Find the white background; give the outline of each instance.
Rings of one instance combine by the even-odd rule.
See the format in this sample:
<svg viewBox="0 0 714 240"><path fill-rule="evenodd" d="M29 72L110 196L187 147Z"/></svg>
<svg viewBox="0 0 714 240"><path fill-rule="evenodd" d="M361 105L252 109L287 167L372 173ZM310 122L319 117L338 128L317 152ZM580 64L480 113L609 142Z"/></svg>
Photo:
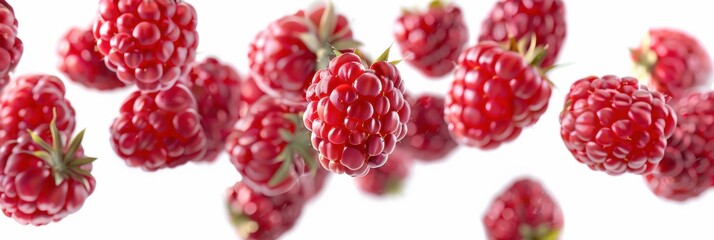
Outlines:
<svg viewBox="0 0 714 240"><path fill-rule="evenodd" d="M640 176L612 177L600 172L593 172L570 156L560 139L558 117L564 96L571 83L590 74L629 74L631 65L627 49L636 45L649 27L670 25L694 33L709 49L714 50L714 34L710 25L714 18L706 2L694 0L664 1L567 1L568 35L559 62L572 64L552 72L551 78L560 89L553 92L550 108L536 125L526 130L517 141L488 152L463 147L441 163L416 166L403 194L386 200L365 196L358 191L349 177L333 175L321 197L306 207L300 223L283 239L485 239L481 219L492 197L518 176L530 175L540 179L560 204L565 214L565 229L561 239L704 239L711 235L711 222L699 219L710 219L714 211L714 195L708 193L696 200L681 204L660 200L649 192ZM213 165L188 164L179 168L150 173L126 166L113 152L109 143L109 127L129 89L105 94L89 91L73 83L67 83L67 95L77 111L78 129L87 128L84 147L89 155L99 157L94 166L97 188L80 211L56 223L41 227L23 226L0 214L0 235L9 240L71 239L76 240L107 239L238 239L228 223L224 207L225 190L241 178L224 155ZM247 46L258 31L271 21L312 3L308 1L263 1L193 0L199 15L200 59L212 55L231 63L242 73L247 72ZM15 74L36 73L57 74L56 40L71 26L88 25L96 13L97 0L52 1L48 0L11 0L19 20L19 35L25 43L25 53ZM391 43L393 22L403 6L425 6L429 0L407 1L360 1L334 0L340 12L349 17L356 37L364 43L366 51L375 56ZM409 89L415 92L446 93L450 78L433 81L425 80L406 64L400 64L399 68ZM474 43L480 23L495 0L471 1L454 1L461 5L471 34L470 44Z"/></svg>

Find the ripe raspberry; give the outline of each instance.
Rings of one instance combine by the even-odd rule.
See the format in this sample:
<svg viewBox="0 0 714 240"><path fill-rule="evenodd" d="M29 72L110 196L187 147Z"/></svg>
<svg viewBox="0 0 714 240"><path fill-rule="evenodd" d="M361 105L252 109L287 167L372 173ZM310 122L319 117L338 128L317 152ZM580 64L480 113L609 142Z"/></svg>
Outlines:
<svg viewBox="0 0 714 240"><path fill-rule="evenodd" d="M239 182L227 190L227 199L228 211L231 222L237 233L245 240L273 240L278 238L293 227L301 215L306 199L301 193L300 187L296 187L285 193L275 196L267 196L253 190L242 182Z"/></svg>
<svg viewBox="0 0 714 240"><path fill-rule="evenodd" d="M516 181L507 189L494 199L483 219L486 234L489 240L514 240L531 239L554 240L558 238L559 233L563 227L564 223L563 214L558 204L548 194L539 182L526 178L521 178Z"/></svg>
<svg viewBox="0 0 714 240"><path fill-rule="evenodd" d="M93 193L96 184L95 179L91 174L92 163L96 158L88 157L84 155L81 145L84 131L80 132L74 139L70 140L58 130L54 120L50 124L50 129L45 129L39 133L42 137L33 132L31 135L23 135L18 139L4 142L0 151L0 208L5 215L24 225L30 224L38 226L59 221L80 209L87 197Z"/></svg>
<svg viewBox="0 0 714 240"><path fill-rule="evenodd" d="M536 66L543 55L542 49L530 48L526 56L532 56L533 60L522 56L517 53L523 47L512 44L506 49L491 41L484 41L464 51L459 58L454 81L446 98L445 117L450 131L455 140L462 144L483 149L495 149L503 143L509 142L518 137L524 128L533 125L547 109L551 93L551 87L540 71Z"/></svg>
<svg viewBox="0 0 714 240"><path fill-rule="evenodd" d="M390 156L389 161L384 166L372 170L364 176L355 178L356 183L362 192L375 196L393 195L398 194L401 192L403 185L409 175L413 162L411 153L399 150L395 150Z"/></svg>
<svg viewBox="0 0 714 240"><path fill-rule="evenodd" d="M226 145L232 163L243 177L243 182L258 192L270 196L281 194L286 192L295 186L305 171L316 168L315 156L316 154L310 146L309 132L303 126L300 120L300 111L305 109L297 107L288 107L276 99L267 97L258 101L251 107L250 114L238 122Z"/></svg>
<svg viewBox="0 0 714 240"><path fill-rule="evenodd" d="M446 75L454 69L454 64L465 45L468 40L468 30L461 13L461 9L452 3L445 4L440 0L433 0L427 10L423 11L404 11L400 17L396 21L394 32L396 43L400 46L402 55L407 56L406 60L425 75L431 77L440 77Z"/></svg>
<svg viewBox="0 0 714 240"><path fill-rule="evenodd" d="M712 185L714 177L714 152L711 147L714 142L714 92L692 94L678 101L673 105L678 117L677 125L672 136L668 139L664 157L652 174L645 176L646 181L655 195L667 199L678 201L685 201L698 196Z"/></svg>
<svg viewBox="0 0 714 240"><path fill-rule="evenodd" d="M619 78L611 75L600 77L591 76L578 80L571 87L566 99L565 106L560 116L561 130L561 136L566 146L578 161L587 165L593 170L604 171L611 175L618 175L628 172L636 174L648 174L654 169L664 156L667 139L673 134L677 120L674 110L666 104L664 96L658 92L652 92L646 87L638 84L637 79L630 77Z"/></svg>
<svg viewBox="0 0 714 240"><path fill-rule="evenodd" d="M443 159L457 147L457 143L453 139L448 131L448 127L444 119L444 107L445 105L443 97L427 94L416 97L408 96L405 98L410 105L411 111L411 118L407 124L408 128L408 132L405 138L397 144L397 148L401 148L411 153L417 159L427 162L437 161Z"/></svg>
<svg viewBox="0 0 714 240"><path fill-rule="evenodd" d="M204 62L194 64L188 78L185 78L187 87L192 90L193 95L197 101L199 114L200 114L207 139L206 145L207 149L204 158L199 159L205 161L214 161L220 153L224 150L226 138L239 118L240 92L239 84L241 80L239 75L231 66L224 64L213 58L207 58Z"/></svg>
<svg viewBox="0 0 714 240"><path fill-rule="evenodd" d="M63 136L69 136L74 131L75 125L75 111L70 102L65 97L65 87L62 81L55 76L42 74L29 74L15 78L6 88L0 100L0 144L16 139L27 133L27 130L49 129L48 125L53 117L53 111L56 111L57 126Z"/></svg>
<svg viewBox="0 0 714 240"><path fill-rule="evenodd" d="M308 104L303 121L308 130L312 131L311 141L314 148L320 152L319 161L324 168L338 174L346 173L351 176L363 176L372 168L380 167L386 162L389 154L394 150L396 143L403 139L407 132L406 123L410 117L410 107L403 97L405 87L397 69L393 64L385 61L389 52L388 48L369 68L364 66L360 57L353 53L345 53L330 61L329 67L318 71L306 93Z"/></svg>
<svg viewBox="0 0 714 240"><path fill-rule="evenodd" d="M9 73L15 69L21 58L24 50L23 43L17 35L18 22L13 9L7 2L2 1L0 5L0 79L4 79L4 83L7 83ZM0 90L3 85L0 85Z"/></svg>
<svg viewBox="0 0 714 240"><path fill-rule="evenodd" d="M257 85L254 78L250 74L246 76L241 78L240 79L240 102L241 100L240 107L240 117L245 117L248 113L251 106L261 98L266 95Z"/></svg>
<svg viewBox="0 0 714 240"><path fill-rule="evenodd" d="M128 166L141 168L146 171L154 171L165 168L172 168L182 165L191 160L201 159L205 155L207 141L205 133L201 125L201 119L196 106L196 101L187 87L181 82L177 82L174 86L166 90L150 93L138 91L133 92L125 101L120 110L120 115L114 121L110 129L112 147L119 157L125 160Z"/></svg>
<svg viewBox="0 0 714 240"><path fill-rule="evenodd" d="M303 194L307 200L311 200L317 197L322 191L328 179L330 174L331 173L323 168L317 167L315 174L306 174L301 177L299 184L301 190L302 190Z"/></svg>
<svg viewBox="0 0 714 240"><path fill-rule="evenodd" d="M91 29L71 28L63 37L59 45L58 52L61 59L58 69L66 75L69 79L86 87L101 90L111 90L127 86L125 83L118 79L115 73L107 68L103 59L103 55L96 50L96 43Z"/></svg>
<svg viewBox="0 0 714 240"><path fill-rule="evenodd" d="M546 54L543 61L538 65L543 68L551 67L557 58L566 36L565 6L562 0L525 1L521 0L499 0L496 4L490 11L487 17L483 22L481 28L481 32L478 37L479 41L489 40L499 42L507 42L510 36L519 40L535 37L537 42L537 46L546 48Z"/></svg>
<svg viewBox="0 0 714 240"><path fill-rule="evenodd" d="M687 92L708 86L710 82L709 78L712 72L712 65L711 60L706 50L699 41L692 36L679 30L662 28L651 29L639 47L631 50L631 55L632 59L635 63L636 68L645 78L650 80L648 85L652 88L665 94L677 98L685 96Z"/></svg>
<svg viewBox="0 0 714 240"><path fill-rule="evenodd" d="M325 68L330 58L334 56L331 46L340 49L352 48L359 45L352 37L352 33L347 20L344 16L335 14L332 4L328 2L325 6L310 10L306 12L302 10L293 15L285 16L273 22L256 36L255 40L251 43L248 56L251 72L259 87L266 93L276 98L284 99L287 104L305 103L305 92L317 69Z"/></svg>
<svg viewBox="0 0 714 240"><path fill-rule="evenodd" d="M139 89L145 91L157 91L169 88L180 78L189 72L190 64L195 58L198 41L196 12L191 4L179 0L99 0L99 17L93 26L93 33L97 43L98 50L105 56L106 65L117 73L118 78L128 84L136 84Z"/></svg>

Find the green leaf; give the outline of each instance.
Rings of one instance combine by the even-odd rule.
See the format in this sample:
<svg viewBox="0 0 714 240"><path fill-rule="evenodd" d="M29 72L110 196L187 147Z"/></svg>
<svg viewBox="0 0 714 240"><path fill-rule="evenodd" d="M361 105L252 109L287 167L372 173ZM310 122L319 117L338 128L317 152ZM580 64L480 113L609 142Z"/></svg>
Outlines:
<svg viewBox="0 0 714 240"><path fill-rule="evenodd" d="M78 166L89 164L98 159L94 157L83 157L74 160L69 163L69 166L73 167Z"/></svg>
<svg viewBox="0 0 714 240"><path fill-rule="evenodd" d="M339 31L333 35L332 39L341 39L345 37L351 30L351 26L350 28L349 25L343 28Z"/></svg>
<svg viewBox="0 0 714 240"><path fill-rule="evenodd" d="M31 130L29 129L27 129L28 132L33 142L37 144L46 151L50 153L53 149L51 146L38 135Z"/></svg>
<svg viewBox="0 0 714 240"><path fill-rule="evenodd" d="M308 144L306 145L301 145L296 147L297 150L300 155L304 160L310 171L310 174L315 174L317 170L317 161L314 154L311 150L314 148Z"/></svg>
<svg viewBox="0 0 714 240"><path fill-rule="evenodd" d="M74 157L82 142L85 132L86 129L82 129L72 140L64 157L63 162L66 163Z"/></svg>
<svg viewBox="0 0 714 240"><path fill-rule="evenodd" d="M32 155L43 160L51 166L52 164L50 159L50 155L48 152L44 151L35 151L30 153Z"/></svg>
<svg viewBox="0 0 714 240"><path fill-rule="evenodd" d="M72 171L76 173L81 176L91 176L91 173L89 171L79 168L74 168L70 171Z"/></svg>
<svg viewBox="0 0 714 240"><path fill-rule="evenodd" d="M56 120L57 116L56 112L56 108L53 108L53 117L50 123L50 131L51 133L54 150L60 157L63 150L63 145L61 137L60 132L56 124Z"/></svg>
<svg viewBox="0 0 714 240"><path fill-rule="evenodd" d="M390 43L390 46L383 52L380 55L374 62L387 61L389 56L389 54L392 46Z"/></svg>
<svg viewBox="0 0 714 240"><path fill-rule="evenodd" d="M278 130L279 135L280 133L281 138L287 142L293 142L291 141L295 138L293 134L288 130L282 128Z"/></svg>
<svg viewBox="0 0 714 240"><path fill-rule="evenodd" d="M314 34L310 33L299 33L301 34L297 34L297 38L299 38L303 44L305 44L311 52L316 53L321 49L323 45L320 41Z"/></svg>
<svg viewBox="0 0 714 240"><path fill-rule="evenodd" d="M362 43L356 40L352 39L343 39L345 40L340 40L333 43L332 46L333 48L337 50L352 49L356 48L362 45Z"/></svg>
<svg viewBox="0 0 714 240"><path fill-rule="evenodd" d="M325 5L324 11L321 17L319 29L319 37L321 41L326 42L331 42L330 36L334 31L336 27L337 22L334 9L333 4L328 0Z"/></svg>
<svg viewBox="0 0 714 240"><path fill-rule="evenodd" d="M58 186L63 182L64 178L61 173L57 172L53 172L54 182L55 180L55 186Z"/></svg>
<svg viewBox="0 0 714 240"><path fill-rule="evenodd" d="M399 64L402 60L403 59L399 59L397 60L389 61L390 64L395 65Z"/></svg>
<svg viewBox="0 0 714 240"><path fill-rule="evenodd" d="M268 185L269 187L273 187L280 183L287 177L291 167L292 167L293 162L292 164L293 153L292 149L288 147L286 147L280 155L284 157L280 166L271 179L269 179Z"/></svg>

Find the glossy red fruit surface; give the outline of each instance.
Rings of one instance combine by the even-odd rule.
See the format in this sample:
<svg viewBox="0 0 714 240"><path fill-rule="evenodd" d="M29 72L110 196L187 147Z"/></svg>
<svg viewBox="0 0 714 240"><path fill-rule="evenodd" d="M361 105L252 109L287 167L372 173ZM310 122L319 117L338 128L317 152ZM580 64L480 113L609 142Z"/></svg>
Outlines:
<svg viewBox="0 0 714 240"><path fill-rule="evenodd" d="M129 167L139 167L146 171L154 171L166 168L173 168L184 164L189 161L201 159L205 155L207 141L206 136L201 124L201 118L196 105L196 101L190 91L182 82L178 82L172 87L163 91L144 93L138 90L129 95L121 107L119 116L113 122L110 129L112 147L117 155L125 161Z"/></svg>
<svg viewBox="0 0 714 240"><path fill-rule="evenodd" d="M564 224L563 212L556 201L548 194L540 183L534 180L526 178L522 178L517 180L503 192L498 195L492 202L483 218L483 222L488 240L520 240L527 239L550 240L556 240Z"/></svg>
<svg viewBox="0 0 714 240"><path fill-rule="evenodd" d="M249 112L250 106L252 105L265 95L265 94L257 85L254 78L249 74L246 76L241 78L239 85L240 91L240 116L245 117Z"/></svg>
<svg viewBox="0 0 714 240"><path fill-rule="evenodd" d="M512 141L518 137L524 128L535 124L547 108L551 94L551 87L547 80L542 77L540 72L523 57L516 52L508 50L495 42L485 41L467 49L460 56L452 84L446 97L445 117L450 131L455 140L462 144L487 150L494 149L505 143Z"/></svg>
<svg viewBox="0 0 714 240"><path fill-rule="evenodd" d="M636 78L628 77L620 78L612 75L608 75L601 77L591 76L579 80L574 83L565 99L565 105L560 117L561 128L560 133L566 147L578 161L589 166L592 170L603 171L612 175L618 175L627 172L637 174L646 174L652 172L664 156L668 138L672 135L677 123L677 118L673 109L666 104L665 98L661 93L651 91L646 87L639 84Z"/></svg>
<svg viewBox="0 0 714 240"><path fill-rule="evenodd" d="M97 43L98 50L105 56L106 65L116 73L119 79L128 84L135 84L140 90L152 92L169 88L190 70L190 63L194 61L198 44L197 23L196 11L191 4L178 0L99 0L99 15L93 27L93 33Z"/></svg>
<svg viewBox="0 0 714 240"><path fill-rule="evenodd" d="M24 46L22 41L18 36L18 21L15 16L14 10L7 2L3 1L0 5L0 78L6 79L10 72L14 70L21 58L24 50Z"/></svg>
<svg viewBox="0 0 714 240"><path fill-rule="evenodd" d="M423 94L418 96L407 95L406 100L410 104L411 112L411 118L407 124L408 128L408 132L404 139L397 144L397 148L400 148L410 153L416 159L428 162L442 160L457 148L457 144L451 136L448 130L448 126L444 119L444 114L445 102L443 97L430 94Z"/></svg>
<svg viewBox="0 0 714 240"><path fill-rule="evenodd" d="M231 222L235 230L242 239L249 240L274 240L278 239L286 232L291 230L301 215L306 199L302 194L299 186L285 193L274 196L267 196L255 191L242 182L239 182L227 190L227 199L228 211Z"/></svg>
<svg viewBox="0 0 714 240"><path fill-rule="evenodd" d="M440 0L436 0L431 2L430 6L424 10L417 10L413 11L405 10L398 18L395 23L394 34L397 43L401 50L402 55L406 57L405 60L425 75L431 77L438 77L445 76L453 70L458 57L468 40L468 29L464 20L461 8L452 3L444 3Z"/></svg>
<svg viewBox="0 0 714 240"><path fill-rule="evenodd" d="M62 38L59 44L58 51L60 58L58 69L72 81L80 84L88 88L100 90L111 90L124 87L127 85L116 77L116 73L107 68L103 58L104 56L96 50L96 43L91 28L70 28Z"/></svg>
<svg viewBox="0 0 714 240"><path fill-rule="evenodd" d="M563 0L545 0L539 1L525 0L499 0L490 11L487 17L483 20L480 33L478 39L482 41L488 40L500 42L507 42L510 36L519 40L535 37L539 46L547 48L545 58L539 66L545 68L552 66L555 62L565 41L567 30L565 11L565 6Z"/></svg>
<svg viewBox="0 0 714 240"><path fill-rule="evenodd" d="M395 150L389 157L389 161L382 167L371 170L364 176L354 178L360 190L363 192L373 196L380 196L400 194L409 175L413 164L413 155L409 152L399 150Z"/></svg>
<svg viewBox="0 0 714 240"><path fill-rule="evenodd" d="M650 80L648 84L653 89L675 98L683 97L689 92L699 90L708 86L710 82L709 79L712 73L712 62L705 48L698 40L688 33L676 29L662 28L655 28L649 30L648 34L639 47L631 50L631 55L632 59L635 63L636 69L640 71Z"/></svg>
<svg viewBox="0 0 714 240"><path fill-rule="evenodd" d="M677 125L672 136L668 139L664 157L652 174L646 175L645 179L648 185L655 195L665 199L680 201L684 201L695 198L708 189L712 185L714 177L714 92L694 93L683 98L673 104L678 117Z"/></svg>
<svg viewBox="0 0 714 240"><path fill-rule="evenodd" d="M233 127L240 117L241 85L240 87L241 78L235 70L230 66L221 62L215 58L208 58L203 61L195 63L185 82L187 86L192 92L197 102L198 111L201 117L207 140L206 146L207 148L205 156L199 160L210 161L214 161L225 148L225 140Z"/></svg>
<svg viewBox="0 0 714 240"><path fill-rule="evenodd" d="M408 129L406 124L410 117L410 107L403 97L405 86L394 64L379 59L368 68L364 66L360 57L353 53L345 53L331 60L328 68L318 71L307 91L308 105L304 115L304 125L312 132L311 139L313 147L320 152L319 161L324 168L338 174L346 173L351 176L363 176L372 168L380 167L386 163L388 156L394 149L397 143L405 137Z"/></svg>

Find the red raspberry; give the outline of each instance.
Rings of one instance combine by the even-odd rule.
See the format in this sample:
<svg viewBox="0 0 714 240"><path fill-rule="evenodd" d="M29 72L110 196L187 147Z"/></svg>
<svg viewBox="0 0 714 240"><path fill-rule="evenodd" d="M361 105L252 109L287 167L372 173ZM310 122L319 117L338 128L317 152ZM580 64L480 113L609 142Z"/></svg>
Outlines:
<svg viewBox="0 0 714 240"><path fill-rule="evenodd" d="M3 79L3 83L7 84L8 80L7 75L15 69L21 58L24 50L23 43L17 35L18 22L13 9L6 1L2 1L0 5L0 79ZM0 86L0 88L5 85L4 84Z"/></svg>
<svg viewBox="0 0 714 240"><path fill-rule="evenodd" d="M518 137L524 128L533 125L547 109L551 93L551 87L548 81L542 77L540 70L536 67L543 50L530 48L528 56L534 56L533 60L520 56L513 44L509 49L505 49L494 42L484 41L464 51L459 58L453 82L446 98L445 117L450 131L456 141L466 145L483 149L495 149L503 143L509 142Z"/></svg>
<svg viewBox="0 0 714 240"><path fill-rule="evenodd" d="M191 4L179 0L99 0L99 17L94 25L93 30L98 49L105 57L106 65L116 72L119 79L129 84L136 84L139 89L145 91L157 91L169 88L181 77L189 72L190 64L195 58L198 41L196 12Z"/></svg>
<svg viewBox="0 0 714 240"><path fill-rule="evenodd" d="M207 139L207 148L205 156L200 160L209 161L214 161L220 153L224 150L226 138L239 118L240 94L240 89L239 84L241 80L239 75L231 66L224 64L213 58L208 58L203 62L194 64L188 78L184 81L193 94L198 104L198 110L202 120Z"/></svg>
<svg viewBox="0 0 714 240"><path fill-rule="evenodd" d="M103 59L103 55L96 50L96 43L91 28L86 29L78 28L71 28L63 37L59 44L58 51L61 60L58 67L60 71L66 75L69 79L86 87L101 90L111 90L128 86L116 77L116 73L107 68Z"/></svg>
<svg viewBox="0 0 714 240"><path fill-rule="evenodd" d="M293 228L301 214L306 200L302 194L300 188L296 187L285 193L274 196L267 196L253 190L242 182L238 182L232 187L228 189L227 194L228 213L232 224L238 234L245 240L272 240L277 239L286 232Z"/></svg>
<svg viewBox="0 0 714 240"><path fill-rule="evenodd" d="M306 174L302 176L300 180L299 185L306 199L311 200L317 197L322 191L326 183L328 178L329 178L330 172L324 169L317 167L315 174Z"/></svg>
<svg viewBox="0 0 714 240"><path fill-rule="evenodd" d="M443 159L454 150L456 149L457 144L453 139L448 131L448 127L444 119L444 98L442 97L429 94L424 94L417 97L407 96L406 99L410 104L411 112L411 118L407 124L408 128L408 132L405 138L397 144L397 147L409 152L417 159L427 162L437 161Z"/></svg>
<svg viewBox="0 0 714 240"><path fill-rule="evenodd" d="M488 240L511 240L534 239L557 239L560 232L564 224L563 213L559 206L545 190L539 182L526 178L521 178L516 181L503 192L494 199L483 218L484 226Z"/></svg>
<svg viewBox="0 0 714 240"><path fill-rule="evenodd" d="M115 152L131 167L140 167L146 171L154 171L165 168L172 168L182 165L191 160L201 159L205 155L207 141L205 133L201 125L201 119L196 106L196 101L187 87L181 82L177 82L174 86L166 90L150 93L138 91L133 92L125 101L120 110L120 115L114 121L110 129L112 146Z"/></svg>
<svg viewBox="0 0 714 240"><path fill-rule="evenodd" d="M57 129L53 119L49 132L46 128L40 133L43 137L38 136L34 132L30 135L24 135L19 138L4 142L0 151L0 208L5 215L24 225L30 224L38 226L56 222L77 211L81 208L85 201L93 192L96 185L95 178L91 175L92 163L95 158L85 156L81 146L84 130L73 139L69 140Z"/></svg>
<svg viewBox="0 0 714 240"><path fill-rule="evenodd" d="M57 122L57 126L63 136L69 136L74 131L75 125L75 111L70 102L65 97L65 86L61 80L55 76L42 74L31 74L18 77L11 81L4 91L0 101L0 136L0 144L9 141L14 140L27 133L27 130L49 129L48 125L53 117L53 111L56 112Z"/></svg>
<svg viewBox="0 0 714 240"><path fill-rule="evenodd" d="M403 97L405 87L397 69L393 64L385 61L389 51L388 49L368 68L364 66L360 57L353 53L345 53L330 61L329 67L318 71L306 93L308 104L304 117L304 123L308 130L312 131L312 146L320 152L319 161L324 168L339 174L346 173L351 176L363 176L372 168L380 167L386 162L389 154L394 150L396 143L403 139L407 132L406 123L410 117L410 107Z"/></svg>
<svg viewBox="0 0 714 240"><path fill-rule="evenodd" d="M309 132L302 125L300 119L300 111L305 109L297 107L288 107L276 99L267 97L258 101L251 107L250 114L238 122L226 145L232 163L243 177L243 182L257 191L269 196L272 196L286 192L295 186L305 171L316 168L315 153L310 146Z"/></svg>
<svg viewBox="0 0 714 240"><path fill-rule="evenodd" d="M248 113L251 105L252 105L265 95L265 94L257 85L253 77L249 73L249 75L241 78L240 84L240 116L245 117Z"/></svg>
<svg viewBox="0 0 714 240"><path fill-rule="evenodd" d="M251 73L259 87L266 93L276 98L284 99L288 104L305 103L305 93L316 70L326 67L330 58L334 56L331 46L340 49L355 47L359 44L352 39L352 33L347 20L343 15L336 15L332 6L329 2L325 6L310 10L306 12L302 10L293 15L285 16L273 22L265 29L258 34L251 44L248 55Z"/></svg>
<svg viewBox="0 0 714 240"><path fill-rule="evenodd" d="M561 136L567 148L578 161L587 165L594 170L603 171L611 175L618 175L628 172L636 174L646 174L651 172L663 158L668 138L673 134L677 120L674 110L666 104L664 96L658 92L652 92L646 87L638 84L637 79L630 77L621 78L611 75L600 77L591 76L578 80L571 86L570 91L566 97L565 106L560 116L561 130Z"/></svg>
<svg viewBox="0 0 714 240"><path fill-rule="evenodd" d="M375 196L393 195L398 194L402 191L403 185L409 175L413 162L411 153L399 150L396 150L390 155L389 160L384 166L372 170L364 176L355 178L356 183L362 192Z"/></svg>
<svg viewBox="0 0 714 240"><path fill-rule="evenodd" d="M535 36L538 46L546 48L546 54L543 61L538 65L543 68L551 67L557 58L566 36L565 6L562 0L522 1L524 0L499 0L496 4L490 11L486 19L483 21L478 39L481 41L489 40L499 42L507 42L510 36L516 39L529 39Z"/></svg>
<svg viewBox="0 0 714 240"><path fill-rule="evenodd" d="M687 92L700 89L709 85L709 78L712 72L712 65L711 60L706 50L699 41L692 36L679 30L663 28L651 29L639 47L631 50L631 55L632 59L635 63L636 69L642 73L644 78L650 80L648 85L653 89L676 98L685 96Z"/></svg>
<svg viewBox="0 0 714 240"><path fill-rule="evenodd" d="M711 147L714 142L714 92L696 93L683 98L672 106L676 109L678 118L677 125L672 136L668 139L664 157L652 174L645 176L646 181L655 195L667 199L679 201L684 201L698 196L712 185L714 177L714 152Z"/></svg>
<svg viewBox="0 0 714 240"><path fill-rule="evenodd" d="M465 45L468 40L468 29L463 19L461 9L453 3L444 3L440 0L433 0L427 10L423 11L404 11L400 17L396 21L394 32L396 43L400 46L402 55L407 56L406 60L425 75L431 77L440 77L446 75L454 69L454 64Z"/></svg>

